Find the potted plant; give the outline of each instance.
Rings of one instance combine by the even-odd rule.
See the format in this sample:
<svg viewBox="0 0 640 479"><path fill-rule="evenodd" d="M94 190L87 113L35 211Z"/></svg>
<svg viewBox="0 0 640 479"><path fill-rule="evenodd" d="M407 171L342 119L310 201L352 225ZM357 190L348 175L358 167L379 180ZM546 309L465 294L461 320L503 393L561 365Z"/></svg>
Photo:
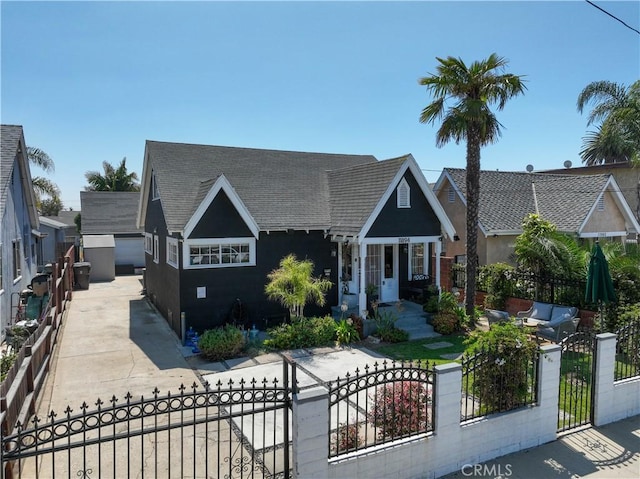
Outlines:
<svg viewBox="0 0 640 479"><path fill-rule="evenodd" d="M375 312L372 306L372 303L378 300L378 286L372 283L368 283L365 289L365 291L367 298L367 308L369 313L369 317L373 318L375 316Z"/></svg>

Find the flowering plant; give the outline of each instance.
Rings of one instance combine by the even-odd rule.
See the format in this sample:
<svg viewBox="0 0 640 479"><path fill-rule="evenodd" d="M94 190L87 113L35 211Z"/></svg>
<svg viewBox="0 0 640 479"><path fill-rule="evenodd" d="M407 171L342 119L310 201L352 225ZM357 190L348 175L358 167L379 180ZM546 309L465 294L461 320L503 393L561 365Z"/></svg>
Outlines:
<svg viewBox="0 0 640 479"><path fill-rule="evenodd" d="M339 344L347 344L354 341L358 341L360 338L358 332L355 327L352 318L342 319L336 324L336 338Z"/></svg>

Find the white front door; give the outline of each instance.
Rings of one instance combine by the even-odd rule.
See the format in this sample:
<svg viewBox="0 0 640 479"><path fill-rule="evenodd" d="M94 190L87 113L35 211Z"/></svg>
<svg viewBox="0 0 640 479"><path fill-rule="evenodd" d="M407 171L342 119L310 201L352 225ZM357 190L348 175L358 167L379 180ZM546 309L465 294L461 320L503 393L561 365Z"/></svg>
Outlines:
<svg viewBox="0 0 640 479"><path fill-rule="evenodd" d="M397 263L398 255L398 249L397 245L384 245L381 257L382 263L381 267L382 275L382 281L380 299L383 302L394 301L398 301L398 267Z"/></svg>

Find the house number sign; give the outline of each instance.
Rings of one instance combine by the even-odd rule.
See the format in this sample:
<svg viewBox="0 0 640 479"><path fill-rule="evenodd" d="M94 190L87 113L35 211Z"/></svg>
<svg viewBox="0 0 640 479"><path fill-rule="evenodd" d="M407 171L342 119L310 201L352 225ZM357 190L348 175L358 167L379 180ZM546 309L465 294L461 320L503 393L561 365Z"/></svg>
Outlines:
<svg viewBox="0 0 640 479"><path fill-rule="evenodd" d="M410 238L408 237L399 237L398 239L398 243L401 244L406 244L410 243Z"/></svg>

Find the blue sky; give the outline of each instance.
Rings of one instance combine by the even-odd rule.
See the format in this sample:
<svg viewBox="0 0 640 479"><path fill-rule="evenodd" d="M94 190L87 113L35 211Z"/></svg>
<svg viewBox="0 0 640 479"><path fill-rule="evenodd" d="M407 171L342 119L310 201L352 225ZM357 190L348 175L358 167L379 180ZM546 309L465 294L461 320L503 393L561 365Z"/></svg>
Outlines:
<svg viewBox="0 0 640 479"><path fill-rule="evenodd" d="M45 150L57 164L51 179L61 188L64 206L80 209L79 193L86 186L85 171L102 169L103 160L116 165L126 156L128 169L141 175L145 139L286 150L375 155L379 160L412 153L430 181L435 181L443 167L465 167L465 145L435 146L435 126L419 124L418 117L430 98L417 79L436 71L436 57L457 56L469 63L495 52L509 60L508 72L525 76L528 90L496 114L504 127L501 141L482 150L481 168L522 171L530 163L538 170L561 167L567 159L579 166L579 148L587 130L586 117L576 111L576 100L581 89L593 80L608 80L629 85L640 77L640 36L584 1L524 2L58 2L1 2L1 122L23 125L27 144ZM640 2L595 2L636 29L640 29Z"/></svg>

